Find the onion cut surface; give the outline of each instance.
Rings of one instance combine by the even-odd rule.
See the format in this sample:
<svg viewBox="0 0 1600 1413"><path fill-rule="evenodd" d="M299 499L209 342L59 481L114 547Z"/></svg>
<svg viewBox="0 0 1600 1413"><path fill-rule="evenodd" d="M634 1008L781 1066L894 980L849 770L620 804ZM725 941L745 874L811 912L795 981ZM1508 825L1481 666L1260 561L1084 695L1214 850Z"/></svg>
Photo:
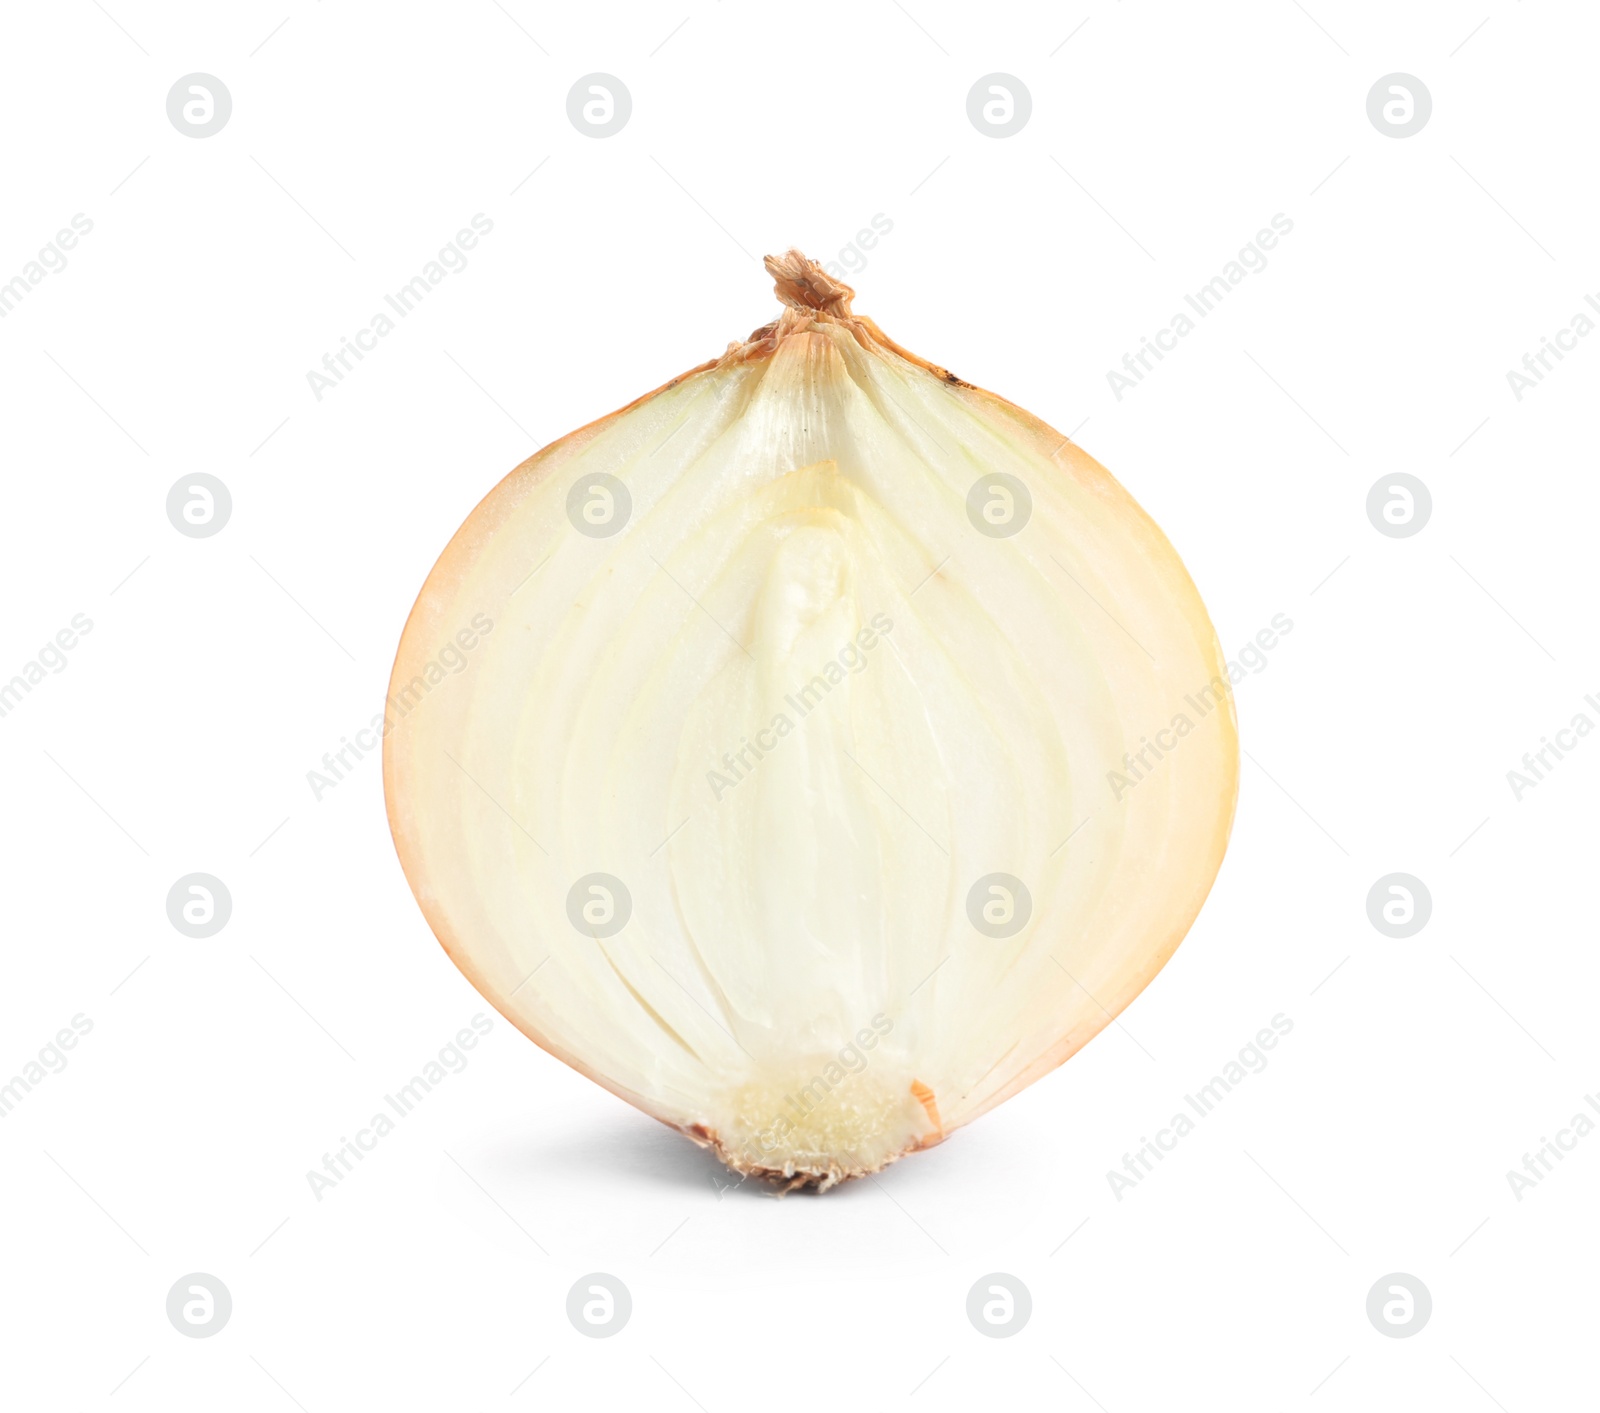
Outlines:
<svg viewBox="0 0 1600 1413"><path fill-rule="evenodd" d="M713 361L538 452L497 485L454 536L428 578L404 631L390 687L383 770L391 826L405 874L436 936L473 985L527 1036L586 1076L717 1152L736 1171L824 1189L936 1142L1067 1060L1133 1000L1171 955L1197 915L1222 860L1234 810L1239 749L1227 670L1198 592L1161 531L1098 462L1026 412L906 352L850 309L851 292L793 251L768 261L784 313Z"/></svg>

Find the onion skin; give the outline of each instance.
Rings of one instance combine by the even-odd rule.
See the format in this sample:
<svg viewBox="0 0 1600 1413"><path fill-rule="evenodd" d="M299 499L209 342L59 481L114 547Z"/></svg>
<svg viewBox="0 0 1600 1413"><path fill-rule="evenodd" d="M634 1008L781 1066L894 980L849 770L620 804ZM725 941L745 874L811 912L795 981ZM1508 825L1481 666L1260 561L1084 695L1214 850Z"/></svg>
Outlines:
<svg viewBox="0 0 1600 1413"><path fill-rule="evenodd" d="M1231 827L1238 786L1237 728L1230 691L1212 718L1216 740L1191 746L1150 790L1180 791L1174 780L1200 779L1177 804L1168 847L1181 850L1180 886L1168 897L1159 927L1140 936L1136 957L1048 1044L991 1090L947 1093L913 1073L898 1093L898 1137L885 1149L848 1162L825 1150L768 1162L715 1124L608 1070L553 1033L555 1017L533 1017L521 988L492 973L500 958L462 928L461 862L441 845L438 811L449 804L431 770L434 731L452 741L433 708L392 722L384 737L384 785L389 823L403 869L432 930L458 968L497 1011L543 1049L626 1101L714 1151L735 1172L792 1187L826 1189L936 1143L1066 1061L1136 997L1171 956L1198 914L1222 860ZM1150 574L1165 584L1175 633L1192 660L1192 686L1227 677L1227 669L1197 592L1161 531L1097 461L1032 414L903 349L850 307L851 292L796 252L766 260L784 308L779 318L640 398L546 446L518 466L481 501L439 557L407 619L389 686L391 707L429 663L472 598L467 586L499 533L515 534L515 519L538 492L626 419L676 389L819 342L818 329L848 336L872 355L902 362L931 376L971 415L1057 470L1074 495L1103 516L1125 559L1149 562ZM479 775L474 784L498 803L505 792ZM1128 723L1130 735L1157 726L1154 718ZM1150 792L1136 799L1141 809L1151 806ZM831 356L823 339L818 357Z"/></svg>

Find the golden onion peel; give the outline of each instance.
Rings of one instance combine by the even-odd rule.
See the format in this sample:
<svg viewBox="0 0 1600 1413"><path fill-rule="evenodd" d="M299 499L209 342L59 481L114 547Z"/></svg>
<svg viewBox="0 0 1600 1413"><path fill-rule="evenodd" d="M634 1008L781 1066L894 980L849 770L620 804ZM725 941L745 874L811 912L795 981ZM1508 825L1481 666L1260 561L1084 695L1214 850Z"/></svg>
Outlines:
<svg viewBox="0 0 1600 1413"><path fill-rule="evenodd" d="M935 1143L1064 1062L1132 1001L1171 955L1197 915L1224 853L1237 791L1237 737L1227 670L1198 592L1160 529L1094 459L1028 413L907 352L849 307L853 292L795 251L767 259L783 312L728 352L545 448L516 468L475 509L434 566L406 624L390 685L383 765L389 819L404 871L430 925L457 966L504 1016L553 1055L749 1174L825 1189Z"/></svg>

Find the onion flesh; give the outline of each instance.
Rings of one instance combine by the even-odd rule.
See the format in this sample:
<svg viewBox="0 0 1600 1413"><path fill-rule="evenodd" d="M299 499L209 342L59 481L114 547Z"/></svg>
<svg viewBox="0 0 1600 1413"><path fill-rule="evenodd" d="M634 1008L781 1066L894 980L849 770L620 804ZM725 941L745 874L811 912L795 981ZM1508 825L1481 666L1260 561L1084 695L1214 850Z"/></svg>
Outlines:
<svg viewBox="0 0 1600 1413"><path fill-rule="evenodd" d="M1237 794L1237 737L1226 667L1200 597L1167 539L1099 463L1029 414L906 352L850 309L851 292L793 251L768 261L784 312L719 358L538 452L497 485L456 534L429 576L404 631L390 688L383 767L390 822L404 870L433 930L464 974L506 1017L547 1050L639 1108L715 1149L734 1170L824 1189L935 1143L1068 1059L1138 995L1189 930L1221 862Z"/></svg>

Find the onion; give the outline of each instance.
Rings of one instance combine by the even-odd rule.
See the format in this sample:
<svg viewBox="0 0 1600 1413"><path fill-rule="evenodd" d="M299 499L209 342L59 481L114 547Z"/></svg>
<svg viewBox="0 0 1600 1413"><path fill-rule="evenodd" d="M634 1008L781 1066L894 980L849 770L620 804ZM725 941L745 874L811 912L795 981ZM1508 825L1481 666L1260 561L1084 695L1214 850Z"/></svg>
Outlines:
<svg viewBox="0 0 1600 1413"><path fill-rule="evenodd" d="M1101 465L1028 413L907 352L849 307L853 292L796 251L766 260L783 312L721 356L541 450L501 481L458 530L426 581L404 631L390 688L383 761L389 818L404 871L433 931L472 984L530 1039L607 1089L706 1146L737 1172L823 1190L934 1144L1064 1062L1135 998L1189 930L1221 863L1236 801L1238 741L1226 666L1198 592L1163 534Z"/></svg>

